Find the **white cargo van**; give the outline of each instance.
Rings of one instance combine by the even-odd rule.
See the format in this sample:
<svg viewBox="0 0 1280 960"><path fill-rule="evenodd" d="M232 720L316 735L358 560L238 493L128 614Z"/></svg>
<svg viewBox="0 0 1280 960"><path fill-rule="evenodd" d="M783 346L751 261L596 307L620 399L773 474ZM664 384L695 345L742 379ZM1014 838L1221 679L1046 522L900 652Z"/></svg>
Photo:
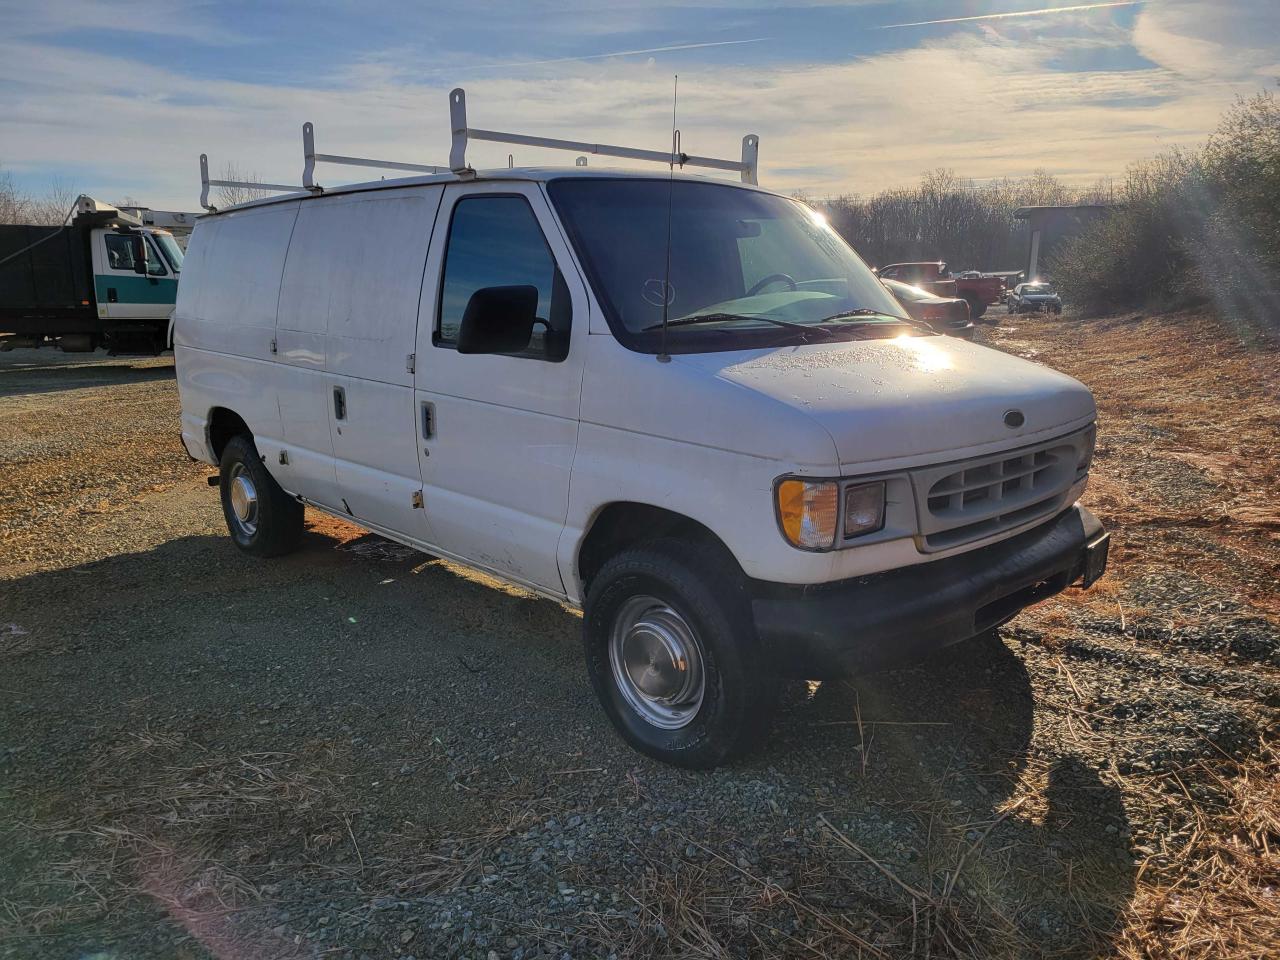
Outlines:
<svg viewBox="0 0 1280 960"><path fill-rule="evenodd" d="M674 174L626 174L586 168L473 170L370 183L260 201L201 218L191 238L174 316L183 441L192 456L220 468L221 499L233 542L250 555L274 556L297 546L306 505L581 608L588 674L611 721L634 748L677 765L710 766L743 752L766 732L782 677L825 678L897 662L1000 626L1029 604L1102 575L1108 536L1077 500L1084 490L1095 440L1095 403L1085 386L1051 369L914 325L842 238L806 205L752 186Z"/></svg>

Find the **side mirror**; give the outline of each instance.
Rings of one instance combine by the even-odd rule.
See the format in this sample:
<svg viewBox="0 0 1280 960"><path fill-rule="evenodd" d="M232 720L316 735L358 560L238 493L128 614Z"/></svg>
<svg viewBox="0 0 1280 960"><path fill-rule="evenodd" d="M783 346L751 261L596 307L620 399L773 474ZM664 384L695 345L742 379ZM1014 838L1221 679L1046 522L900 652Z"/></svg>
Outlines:
<svg viewBox="0 0 1280 960"><path fill-rule="evenodd" d="M461 354L491 354L516 353L529 348L536 316L539 293L537 287L530 285L512 285L481 288L473 293L463 314L457 338L457 352Z"/></svg>
<svg viewBox="0 0 1280 960"><path fill-rule="evenodd" d="M130 241L133 248L133 269L136 274L143 275L148 274L148 252L145 238L140 234L134 234L130 236Z"/></svg>

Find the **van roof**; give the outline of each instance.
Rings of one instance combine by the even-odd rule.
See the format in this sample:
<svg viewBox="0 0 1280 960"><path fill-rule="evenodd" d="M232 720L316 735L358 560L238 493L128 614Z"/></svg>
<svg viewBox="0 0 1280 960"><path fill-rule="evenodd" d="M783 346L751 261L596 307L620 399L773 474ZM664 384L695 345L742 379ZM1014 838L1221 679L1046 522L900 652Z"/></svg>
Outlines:
<svg viewBox="0 0 1280 960"><path fill-rule="evenodd" d="M213 217L227 212L304 199L312 199L328 196L425 185L483 181L488 182L514 181L539 182L570 178L581 179L639 179L667 181L670 177L677 180L717 184L733 188L769 193L774 193L757 186L719 177L658 170L634 170L613 168L572 166L548 166L544 167L515 167L480 170L461 176L452 172L368 181L324 187L321 192L301 191L273 195L222 208L204 216Z"/></svg>

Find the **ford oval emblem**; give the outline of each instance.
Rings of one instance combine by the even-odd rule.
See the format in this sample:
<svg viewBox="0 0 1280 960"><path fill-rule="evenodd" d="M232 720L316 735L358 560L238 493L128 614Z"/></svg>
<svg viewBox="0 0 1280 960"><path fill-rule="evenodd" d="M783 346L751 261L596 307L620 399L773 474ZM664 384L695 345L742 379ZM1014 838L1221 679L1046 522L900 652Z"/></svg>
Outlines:
<svg viewBox="0 0 1280 960"><path fill-rule="evenodd" d="M1020 410L1012 409L1005 412L1003 416L1003 421L1006 426L1012 429L1015 429L1023 426L1025 422L1025 416Z"/></svg>

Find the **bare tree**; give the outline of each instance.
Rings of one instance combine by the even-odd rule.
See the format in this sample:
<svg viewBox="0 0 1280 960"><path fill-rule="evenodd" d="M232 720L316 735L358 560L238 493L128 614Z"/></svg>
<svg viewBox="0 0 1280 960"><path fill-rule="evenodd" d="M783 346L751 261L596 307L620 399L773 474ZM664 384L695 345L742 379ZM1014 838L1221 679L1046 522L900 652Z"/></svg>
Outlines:
<svg viewBox="0 0 1280 960"><path fill-rule="evenodd" d="M1013 212L1020 206L1074 202L1072 191L1046 171L1038 170L1025 179L991 181L978 184L943 168L926 173L915 188L895 188L870 196L848 195L814 203L859 252L873 264L918 260L946 260L953 269L1010 269L1021 262L1026 248L1026 222L1014 219Z"/></svg>
<svg viewBox="0 0 1280 960"><path fill-rule="evenodd" d="M227 207L267 197L271 192L261 188L251 186L239 187L223 187L216 187L215 202L218 207ZM254 172L242 172L234 163L229 163L224 166L218 179L254 184L261 182L261 178Z"/></svg>
<svg viewBox="0 0 1280 960"><path fill-rule="evenodd" d="M0 169L0 223L15 224L34 224L55 226L64 222L77 196L77 191L64 181L54 180L42 196L33 196L19 188L10 172Z"/></svg>
<svg viewBox="0 0 1280 960"><path fill-rule="evenodd" d="M18 188L10 172L0 168L0 223L11 224L27 222L26 216L28 212L29 201L25 194Z"/></svg>
<svg viewBox="0 0 1280 960"><path fill-rule="evenodd" d="M41 225L56 226L66 221L79 194L69 183L60 179L54 179L45 194L31 201L28 222Z"/></svg>

